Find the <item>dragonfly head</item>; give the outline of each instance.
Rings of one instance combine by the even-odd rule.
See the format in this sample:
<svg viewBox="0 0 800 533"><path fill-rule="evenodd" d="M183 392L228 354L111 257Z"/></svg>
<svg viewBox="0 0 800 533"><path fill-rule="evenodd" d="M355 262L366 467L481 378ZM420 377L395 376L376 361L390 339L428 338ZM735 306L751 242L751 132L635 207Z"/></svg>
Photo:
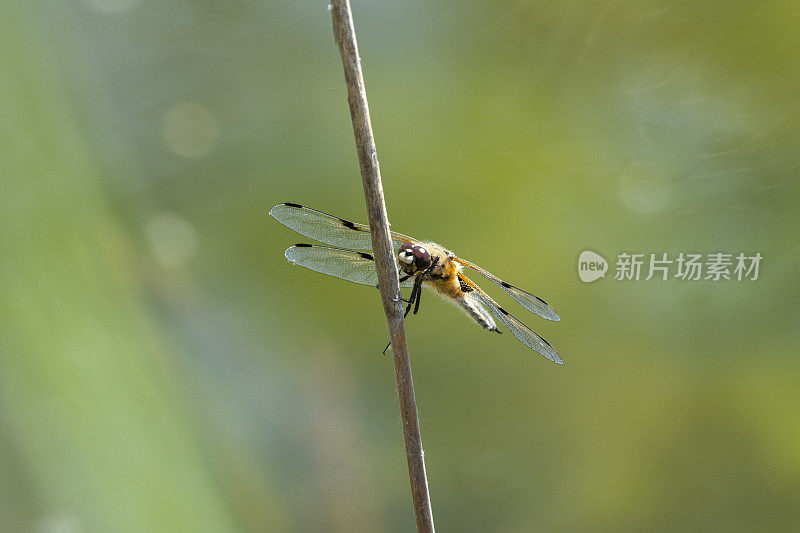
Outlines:
<svg viewBox="0 0 800 533"><path fill-rule="evenodd" d="M419 271L427 270L430 266L432 261L430 253L427 249L422 246L405 243L399 248L398 257L402 270L408 274L413 274Z"/></svg>

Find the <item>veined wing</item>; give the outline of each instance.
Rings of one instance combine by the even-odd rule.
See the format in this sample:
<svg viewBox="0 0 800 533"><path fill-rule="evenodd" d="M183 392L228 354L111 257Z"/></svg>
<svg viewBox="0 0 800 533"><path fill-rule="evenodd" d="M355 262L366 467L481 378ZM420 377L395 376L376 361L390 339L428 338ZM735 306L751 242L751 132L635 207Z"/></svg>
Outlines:
<svg viewBox="0 0 800 533"><path fill-rule="evenodd" d="M470 294L488 309L499 321L505 325L518 340L530 348L536 351L548 359L558 364L563 364L562 359L548 342L503 308L479 287L473 282L461 274L461 277L472 290Z"/></svg>
<svg viewBox="0 0 800 533"><path fill-rule="evenodd" d="M559 321L560 317L552 307L540 298L532 294L506 282L484 269L470 262L455 256L454 261L476 271L497 285L508 294L524 308L548 320Z"/></svg>
<svg viewBox="0 0 800 533"><path fill-rule="evenodd" d="M285 226L305 236L331 246L346 248L354 250L372 250L370 229L368 225L356 223L321 212L299 204L291 203L283 203L275 206L269 211L270 215ZM410 242L416 244L420 241L399 233L391 232L391 236L395 250L398 250L403 243Z"/></svg>
<svg viewBox="0 0 800 533"><path fill-rule="evenodd" d="M368 253L323 246L319 246L307 244L297 244L285 250L285 257L294 264L325 274L355 283L377 287L378 282L373 256ZM412 287L412 281L408 280L402 283L400 287Z"/></svg>

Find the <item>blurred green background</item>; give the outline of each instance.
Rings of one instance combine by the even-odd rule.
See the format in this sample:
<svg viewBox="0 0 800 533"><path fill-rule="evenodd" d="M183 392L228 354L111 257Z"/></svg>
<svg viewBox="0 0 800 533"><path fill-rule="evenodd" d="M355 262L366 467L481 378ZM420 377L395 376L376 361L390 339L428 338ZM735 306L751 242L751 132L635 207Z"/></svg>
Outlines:
<svg viewBox="0 0 800 533"><path fill-rule="evenodd" d="M516 313L557 347L566 365L556 366L505 335L488 335L438 298L427 297L420 314L407 324L435 518L440 531L792 531L800 524L800 246L800 154L800 9L795 2L565 1L355 2L354 9L390 219L398 231L437 241L552 303L563 319L559 324ZM324 2L95 0L27 2L10 0L0 16L0 252L0 521L3 531L410 531L414 526L391 358L379 356L388 336L378 292L290 266L281 252L301 238L265 215L276 202L295 201L360 222L366 218L341 68ZM758 281L616 281L580 282L575 263L586 248L613 260L618 253L759 252L764 257Z"/></svg>

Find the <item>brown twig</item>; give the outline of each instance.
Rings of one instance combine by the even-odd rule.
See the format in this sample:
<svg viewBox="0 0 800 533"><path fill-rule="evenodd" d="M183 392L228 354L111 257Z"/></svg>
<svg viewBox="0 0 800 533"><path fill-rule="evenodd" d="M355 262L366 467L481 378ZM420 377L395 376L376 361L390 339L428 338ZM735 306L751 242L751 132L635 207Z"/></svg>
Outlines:
<svg viewBox="0 0 800 533"><path fill-rule="evenodd" d="M331 8L334 36L342 58L349 103L369 220L373 250L381 296L389 328L404 435L417 528L419 532L434 532L434 527L426 474L405 329L397 266L395 262L374 139L349 0L331 0Z"/></svg>

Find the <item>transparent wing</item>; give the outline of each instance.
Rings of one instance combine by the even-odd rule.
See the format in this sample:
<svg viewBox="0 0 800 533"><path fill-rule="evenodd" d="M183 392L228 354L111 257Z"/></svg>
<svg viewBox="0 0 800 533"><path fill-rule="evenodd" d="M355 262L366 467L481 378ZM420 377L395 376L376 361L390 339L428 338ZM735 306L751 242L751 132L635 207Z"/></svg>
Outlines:
<svg viewBox="0 0 800 533"><path fill-rule="evenodd" d="M482 304L521 342L530 348L536 351L548 359L558 364L563 364L562 359L550 344L543 338L503 308L474 283L462 274L462 277L473 290L469 293Z"/></svg>
<svg viewBox="0 0 800 533"><path fill-rule="evenodd" d="M371 250L371 236L369 226L349 221L295 203L283 203L275 206L269 211L270 215L285 226L305 236L328 245L356 250ZM391 232L392 241L396 250L404 243L408 242L417 243L420 241L402 234Z"/></svg>
<svg viewBox="0 0 800 533"><path fill-rule="evenodd" d="M376 287L378 283L373 257L368 253L329 247L304 244L297 244L285 250L285 257L294 264L325 274L355 283ZM407 279L400 287L411 287L413 282Z"/></svg>
<svg viewBox="0 0 800 533"><path fill-rule="evenodd" d="M455 256L454 261L463 265L476 271L497 285L508 294L524 308L548 320L559 321L560 317L552 307L540 298L530 293L508 283L482 268L470 262Z"/></svg>

